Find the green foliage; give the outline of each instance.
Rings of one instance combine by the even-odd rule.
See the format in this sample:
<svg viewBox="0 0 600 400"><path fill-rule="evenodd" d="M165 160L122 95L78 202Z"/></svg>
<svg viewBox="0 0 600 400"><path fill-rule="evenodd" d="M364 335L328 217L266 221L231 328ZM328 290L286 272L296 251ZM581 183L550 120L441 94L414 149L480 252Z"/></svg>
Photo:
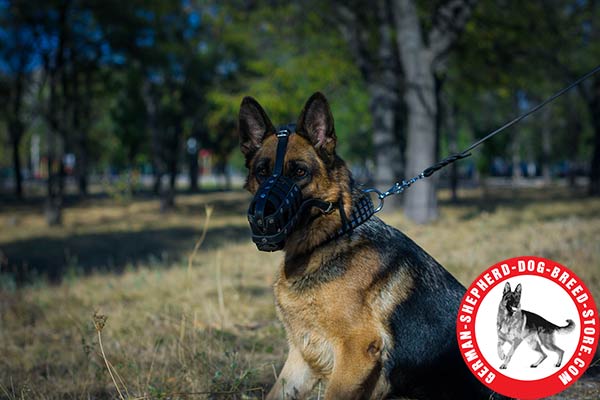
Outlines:
<svg viewBox="0 0 600 400"><path fill-rule="evenodd" d="M480 3L465 30L452 57L446 83L450 101L458 109L458 122L461 128L459 142L465 143L465 137L471 139L478 138L532 107L594 66L600 54L600 41L591 41L599 12L597 2L578 2L559 0L539 2L520 2L513 0L502 2L487 0ZM478 162L481 172L486 171L493 157L510 158L517 148L524 161L555 162L567 159L585 163L590 154L589 140L591 133L588 114L585 105L575 91L551 104L549 114L537 113L486 144L477 151L480 158ZM544 153L541 135L545 124L550 133L550 154ZM573 118L577 113L580 125Z"/></svg>
<svg viewBox="0 0 600 400"><path fill-rule="evenodd" d="M65 151L78 153L81 130L86 139L90 170L99 170L110 166L122 169L183 160L183 144L188 137L197 138L200 148L212 150L217 163L230 163L241 170L243 161L237 149L237 117L242 97L254 96L265 108L276 125L295 121L306 99L315 91L321 91L330 99L339 140L338 152L351 162L364 164L373 157L368 90L356 62L335 23L335 3L263 1L248 2L115 0L63 2L34 0L30 2L6 2L0 4L0 21L4 21L0 41L0 157L3 168L10 167L10 151L7 127L18 52L30 58L23 115L28 125L21 143L21 158L26 161L32 132L42 138L42 153L47 150L46 132L53 130L51 118L58 118ZM442 92L456 112L459 149L544 98L575 76L591 68L600 58L599 1L554 0L527 2L482 0L478 4L449 61ZM590 156L592 132L589 104L572 94L554 104L548 122L537 115L483 146L477 153L483 173L494 156L510 157L515 140L523 159L586 162ZM66 29L64 77L58 85L55 115L51 115L49 64L56 58L62 28ZM376 19L369 12L359 16L364 26L367 52L376 52L380 36ZM416 1L425 32L431 26L433 12L442 2ZM551 153L541 154L538 135L543 126L551 128ZM448 150L447 128L443 128L440 154ZM67 24L61 28L59 16L61 7L67 7ZM75 127L74 114L79 109L80 128ZM347 6L357 8L364 2L350 2ZM35 34L13 35L19 31ZM151 116L150 102L156 107ZM591 89L587 82L581 91Z"/></svg>
<svg viewBox="0 0 600 400"><path fill-rule="evenodd" d="M223 7L218 17L223 25L222 37L227 48L233 49L238 58L231 66L235 71L235 77L223 72L208 97L211 107L207 120L208 129L215 132L231 131L237 124L240 100L247 95L255 97L264 107L275 125L296 121L302 107L310 95L317 90L323 92L330 101L336 124L336 130L341 146L339 150L342 155L354 161L362 161L371 154L365 151L365 144L371 141L362 139L366 134L370 125L370 118L367 111L368 97L358 69L352 60L338 31L327 24L323 17L314 12L306 12L305 18L297 17L305 11L300 4L270 5L262 2L251 12L236 11ZM228 18L234 18L233 23Z"/></svg>
<svg viewBox="0 0 600 400"><path fill-rule="evenodd" d="M132 68L122 74L119 80L121 90L116 93L115 99L110 112L118 145L114 149L112 161L118 166L124 166L131 162L137 161L136 158L141 152L148 151L147 140L147 114L141 91L143 82L140 71Z"/></svg>

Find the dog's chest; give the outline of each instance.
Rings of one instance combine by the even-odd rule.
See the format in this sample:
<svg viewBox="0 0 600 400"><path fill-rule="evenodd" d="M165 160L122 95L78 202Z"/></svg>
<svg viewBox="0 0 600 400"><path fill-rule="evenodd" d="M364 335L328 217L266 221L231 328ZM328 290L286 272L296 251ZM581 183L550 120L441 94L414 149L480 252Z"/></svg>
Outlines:
<svg viewBox="0 0 600 400"><path fill-rule="evenodd" d="M294 289L291 282L281 279L276 282L274 288L276 303L280 318L286 329L288 338L300 351L305 359L313 369L326 376L332 371L334 360L334 347L339 344L342 338L353 333L358 324L369 323L371 316L367 306L361 297L361 291L353 285L349 285L343 278L323 284L318 287L299 291Z"/></svg>
<svg viewBox="0 0 600 400"><path fill-rule="evenodd" d="M325 375L329 374L333 368L334 354L333 347L340 330L346 325L335 306L328 302L328 296L326 292L312 290L304 293L295 292L281 282L275 288L276 303L280 318L286 329L289 339L302 354L304 358L313 368Z"/></svg>
<svg viewBox="0 0 600 400"><path fill-rule="evenodd" d="M523 330L525 321L521 311L518 311L511 315L505 313L499 317L498 329L499 329L498 333L506 339L510 340L515 338L520 337Z"/></svg>

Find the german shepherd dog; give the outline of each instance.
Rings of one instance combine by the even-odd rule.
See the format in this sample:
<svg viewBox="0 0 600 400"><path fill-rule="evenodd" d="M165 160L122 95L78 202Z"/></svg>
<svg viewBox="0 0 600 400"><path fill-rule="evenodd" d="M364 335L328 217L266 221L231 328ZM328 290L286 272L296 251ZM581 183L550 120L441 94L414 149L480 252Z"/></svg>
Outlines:
<svg viewBox="0 0 600 400"><path fill-rule="evenodd" d="M522 310L520 304L522 289L521 283L517 285L513 292L508 281L504 287L502 299L499 305L497 322L498 344L498 354L503 363L500 368L505 370L514 353L522 341L526 341L532 349L540 354L540 358L529 367L536 368L547 358L547 354L543 351L542 346L556 353L559 357L554 367L561 367L564 351L554 343L554 334L558 332L568 333L575 329L575 322L570 319L566 320L567 325L563 327L558 326L548 321L542 317L530 311ZM508 342L510 346L508 353L504 354L503 345Z"/></svg>
<svg viewBox="0 0 600 400"><path fill-rule="evenodd" d="M300 399L308 397L318 381L325 383L325 399L373 399L405 397L416 399L498 399L470 373L462 359L456 340L455 321L465 288L446 270L407 236L373 216L349 232L331 240L332 234L342 227L342 214L350 215L352 208L364 194L357 188L345 163L336 153L336 136L332 113L324 95L317 92L309 98L299 116L295 133L289 135L282 173L299 187L304 199L319 199L343 206L328 212L314 208L305 213L287 237L283 249L285 255L274 284L276 311L286 331L289 347L287 360L267 399ZM267 114L255 99L247 97L242 100L239 116L240 146L249 172L244 187L254 195L273 174L278 145L278 136Z"/></svg>

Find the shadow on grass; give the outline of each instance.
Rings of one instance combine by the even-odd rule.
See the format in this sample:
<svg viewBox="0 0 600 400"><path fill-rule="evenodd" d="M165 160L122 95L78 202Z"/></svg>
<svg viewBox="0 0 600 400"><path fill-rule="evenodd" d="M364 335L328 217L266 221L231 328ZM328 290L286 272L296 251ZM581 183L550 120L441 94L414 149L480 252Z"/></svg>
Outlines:
<svg viewBox="0 0 600 400"><path fill-rule="evenodd" d="M68 274L87 274L91 272L121 272L128 266L136 266L141 264L164 267L180 261L189 254L201 233L201 229L181 228L168 228L164 229L153 229L136 232L113 232L72 235L61 238L51 237L40 237L0 244L0 265L4 274L8 273L19 286L45 277L52 282L59 282ZM210 229L202 246L203 249L210 249L250 240L249 228L244 226L231 225L223 227Z"/></svg>
<svg viewBox="0 0 600 400"><path fill-rule="evenodd" d="M439 204L461 209L469 210L462 216L462 220L470 220L479 216L481 212L493 213L500 207L509 208L517 210L536 204L549 204L562 202L570 200L581 202L595 202L594 198L587 196L586 192L582 190L567 190L561 188L488 188L486 195L471 195L460 197L456 202L449 199L440 200ZM586 208L580 207L569 209L556 210L552 215L547 215L541 218L541 220L549 220L571 216L577 216L583 218L593 217L598 215L597 202L595 207Z"/></svg>
<svg viewBox="0 0 600 400"><path fill-rule="evenodd" d="M183 214L190 215L204 215L205 211L204 211L206 204L210 204L214 205L216 214L218 212L219 217L226 216L245 216L247 213L249 205L252 197L248 195L247 198L239 199L222 199L217 202L210 202L194 204L176 204L177 211Z"/></svg>

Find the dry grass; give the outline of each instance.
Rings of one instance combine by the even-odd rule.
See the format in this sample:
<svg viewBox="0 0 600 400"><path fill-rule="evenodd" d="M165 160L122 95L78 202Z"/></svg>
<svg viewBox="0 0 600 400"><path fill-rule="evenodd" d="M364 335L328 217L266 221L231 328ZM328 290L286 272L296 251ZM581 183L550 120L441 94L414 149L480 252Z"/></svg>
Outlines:
<svg viewBox="0 0 600 400"><path fill-rule="evenodd" d="M143 232L166 232L158 243L175 242L155 250L168 252L168 257L146 256L142 253L119 268L97 266L102 254L93 257L75 253L79 249L89 249L88 243L70 249L72 257L91 268L77 267L74 275L64 268L61 283L49 284L39 280L19 289L7 284L0 291L0 399L40 398L45 399L120 398L105 363L111 363L115 381L125 398L259 398L274 380L273 371L280 368L287 352L283 329L276 319L270 286L282 254L258 253L246 235L245 205L249 196L238 192L179 197L177 211L161 216L157 201L137 201L116 205L107 200L89 202L67 209L63 228L46 228L41 214L24 207L0 212L0 248L11 261L11 251L46 253L45 241L64 247L83 236L101 253L108 251L100 242L134 232L132 242L122 241L122 246L139 246L139 241L150 240ZM528 253L548 257L567 265L584 278L598 302L600 289L600 199L583 198L557 190L498 191L490 194L490 200L481 200L479 192L463 192L460 205L442 204L440 220L431 226L415 226L396 213L382 218L406 232L467 285L483 268L504 258ZM581 381L559 398L598 399L600 384L590 380ZM215 206L208 235L188 268L188 257L201 234L206 204ZM100 335L93 317L95 312L108 317ZM38 253L18 256L40 260ZM103 269L121 271L100 273L92 271ZM185 234L168 236L179 229ZM101 355L100 337L106 357Z"/></svg>

